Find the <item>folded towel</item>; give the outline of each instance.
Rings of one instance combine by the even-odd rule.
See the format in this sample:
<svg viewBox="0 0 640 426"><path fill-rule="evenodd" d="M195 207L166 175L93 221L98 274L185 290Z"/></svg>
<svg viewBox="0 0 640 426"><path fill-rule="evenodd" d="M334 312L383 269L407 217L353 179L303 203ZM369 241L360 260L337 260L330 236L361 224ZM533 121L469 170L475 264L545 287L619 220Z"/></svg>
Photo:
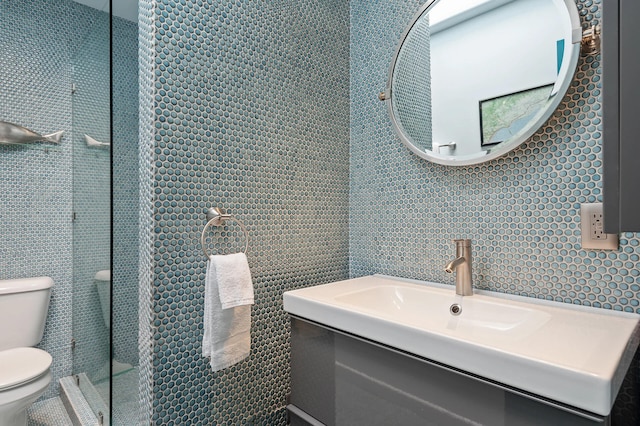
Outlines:
<svg viewBox="0 0 640 426"><path fill-rule="evenodd" d="M202 347L203 355L210 358L210 365L214 371L222 370L246 358L250 354L251 340L250 330L251 326L251 305L244 305L228 309L223 309L221 304L214 262L210 260L207 264L205 284L204 317L204 331Z"/></svg>
<svg viewBox="0 0 640 426"><path fill-rule="evenodd" d="M254 303L254 292L251 274L245 253L238 253L226 255L216 255L209 257L214 266L222 308L225 309L243 305L249 305Z"/></svg>

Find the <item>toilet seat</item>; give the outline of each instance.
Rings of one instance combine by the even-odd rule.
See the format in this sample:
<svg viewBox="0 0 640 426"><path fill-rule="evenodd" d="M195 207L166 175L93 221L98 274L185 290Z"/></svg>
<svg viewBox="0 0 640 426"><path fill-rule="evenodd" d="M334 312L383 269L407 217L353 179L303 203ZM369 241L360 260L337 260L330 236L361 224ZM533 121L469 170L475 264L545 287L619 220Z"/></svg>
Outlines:
<svg viewBox="0 0 640 426"><path fill-rule="evenodd" d="M52 362L52 358L50 354L40 349L28 347L21 347L0 351L0 391L5 391L22 385L38 378L48 372Z"/></svg>

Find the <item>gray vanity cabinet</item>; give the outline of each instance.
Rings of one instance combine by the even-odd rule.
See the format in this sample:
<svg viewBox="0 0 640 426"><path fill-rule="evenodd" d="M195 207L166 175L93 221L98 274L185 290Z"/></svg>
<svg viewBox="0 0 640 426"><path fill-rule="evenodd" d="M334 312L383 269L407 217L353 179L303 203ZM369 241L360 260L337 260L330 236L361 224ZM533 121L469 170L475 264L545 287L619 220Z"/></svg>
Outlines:
<svg viewBox="0 0 640 426"><path fill-rule="evenodd" d="M330 328L292 316L291 323L291 393L288 406L288 424L292 426L404 426L455 425L528 426L551 425L576 426L611 426L610 417L605 418L570 407L494 382ZM624 426L636 424L633 416L624 415L626 420L615 424Z"/></svg>
<svg viewBox="0 0 640 426"><path fill-rule="evenodd" d="M606 233L635 232L640 231L640 110L638 106L640 99L640 43L640 37L637 27L637 21L640 16L640 2L636 0L603 0L602 44L603 82L602 102L603 108L603 170L604 228Z"/></svg>

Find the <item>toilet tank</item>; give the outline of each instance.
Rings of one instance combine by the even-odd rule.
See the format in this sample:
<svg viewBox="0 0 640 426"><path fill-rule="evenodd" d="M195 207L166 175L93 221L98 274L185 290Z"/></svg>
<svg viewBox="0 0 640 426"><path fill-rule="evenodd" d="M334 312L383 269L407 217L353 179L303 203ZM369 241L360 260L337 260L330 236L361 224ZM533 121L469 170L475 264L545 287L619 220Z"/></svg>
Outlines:
<svg viewBox="0 0 640 426"><path fill-rule="evenodd" d="M104 323L107 328L110 328L111 302L111 270L102 270L97 272L94 278L96 285L102 314Z"/></svg>
<svg viewBox="0 0 640 426"><path fill-rule="evenodd" d="M0 350L5 350L10 348L35 346L42 339L53 281L50 277L36 277L23 279L5 280L0 280Z"/></svg>

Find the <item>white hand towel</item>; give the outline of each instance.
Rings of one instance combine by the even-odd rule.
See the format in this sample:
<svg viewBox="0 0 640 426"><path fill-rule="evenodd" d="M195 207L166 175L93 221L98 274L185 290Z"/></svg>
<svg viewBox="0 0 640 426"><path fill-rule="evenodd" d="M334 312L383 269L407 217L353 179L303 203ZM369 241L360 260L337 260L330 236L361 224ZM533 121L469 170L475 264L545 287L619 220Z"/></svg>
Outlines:
<svg viewBox="0 0 640 426"><path fill-rule="evenodd" d="M254 292L252 279L246 255L242 253L211 256L211 262L214 264L220 299L221 304L223 309L244 305L249 305L254 303Z"/></svg>
<svg viewBox="0 0 640 426"><path fill-rule="evenodd" d="M214 371L222 370L246 358L250 354L251 340L250 330L251 326L251 305L244 305L229 309L223 309L221 305L214 262L210 259L207 265L205 284L204 317L204 331L202 347L203 355L210 358L210 365Z"/></svg>

